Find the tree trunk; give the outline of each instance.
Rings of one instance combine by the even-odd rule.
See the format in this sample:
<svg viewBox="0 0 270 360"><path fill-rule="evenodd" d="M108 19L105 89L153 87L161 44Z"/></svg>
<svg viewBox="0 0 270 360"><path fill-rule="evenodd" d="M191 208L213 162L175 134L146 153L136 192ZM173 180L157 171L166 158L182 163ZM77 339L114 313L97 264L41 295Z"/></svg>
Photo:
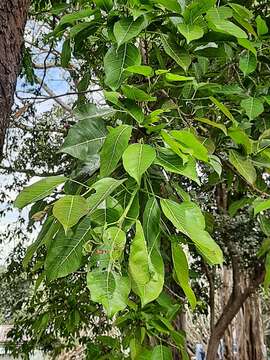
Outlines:
<svg viewBox="0 0 270 360"><path fill-rule="evenodd" d="M0 162L3 156L3 149L6 130L9 125L9 118L14 99L14 92L15 90L17 77L20 69L21 55L21 51L23 43L25 25L27 18L27 12L30 4L30 0L0 0L0 79Z"/></svg>
<svg viewBox="0 0 270 360"><path fill-rule="evenodd" d="M232 271L224 268L223 275L223 286L219 294L221 301L221 316L215 325L208 344L207 360L217 360L217 354L220 341L223 337L225 350L224 360L265 360L264 347L264 340L260 314L260 305L259 298L256 292L260 283L262 282L264 274L263 272L256 274L255 279L247 279L241 274L235 286L233 286ZM232 288L237 287L237 292ZM226 294L231 294L227 299Z"/></svg>

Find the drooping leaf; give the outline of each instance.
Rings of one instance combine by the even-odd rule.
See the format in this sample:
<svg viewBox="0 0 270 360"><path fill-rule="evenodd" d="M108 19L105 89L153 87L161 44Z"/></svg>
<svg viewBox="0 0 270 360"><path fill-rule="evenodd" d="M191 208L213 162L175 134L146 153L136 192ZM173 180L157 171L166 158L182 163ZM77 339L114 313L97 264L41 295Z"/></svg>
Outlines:
<svg viewBox="0 0 270 360"><path fill-rule="evenodd" d="M192 240L199 251L205 258L210 264L219 264L223 262L223 257L221 249L211 237L208 232L205 231L205 220L203 215L199 207L195 203L191 202L184 202L179 204L171 200L162 199L161 204L162 210L164 214L173 224L178 230L188 236Z"/></svg>
<svg viewBox="0 0 270 360"><path fill-rule="evenodd" d="M61 152L66 153L70 155L83 161L87 161L91 156L98 153L106 137L107 132L103 120L99 118L85 118L77 123L70 129L66 138L60 150Z"/></svg>
<svg viewBox="0 0 270 360"><path fill-rule="evenodd" d="M127 98L132 100L146 102L151 101L155 101L158 99L148 94L142 90L134 86L128 85L123 85L121 88L123 92L124 96L128 97Z"/></svg>
<svg viewBox="0 0 270 360"><path fill-rule="evenodd" d="M134 282L139 289L148 283L150 279L151 275L149 270L148 255L147 245L145 239L142 227L140 221L136 220L136 232L135 236L132 241L130 248L129 261L129 272Z"/></svg>
<svg viewBox="0 0 270 360"><path fill-rule="evenodd" d="M50 215L45 221L40 232L39 233L35 242L28 247L23 260L23 267L27 267L33 256L38 249L43 245L49 246L55 236L58 232L61 226L59 222L51 216Z"/></svg>
<svg viewBox="0 0 270 360"><path fill-rule="evenodd" d="M89 210L89 214L92 214L105 199L118 187L127 179L119 180L112 178L103 178L92 185L91 190L95 190L95 194L90 195L90 197L86 199Z"/></svg>
<svg viewBox="0 0 270 360"><path fill-rule="evenodd" d="M231 203L229 207L228 212L231 217L234 217L235 215L238 211L239 210L247 205L250 205L252 202L252 198L244 197L244 198L237 200Z"/></svg>
<svg viewBox="0 0 270 360"><path fill-rule="evenodd" d="M191 155L200 160L207 162L208 160L208 153L207 149L197 138L192 132L185 130L173 130L172 129L171 134L181 145L181 150L185 153L187 153Z"/></svg>
<svg viewBox="0 0 270 360"><path fill-rule="evenodd" d="M245 111L250 121L254 120L256 118L262 113L263 113L264 109L263 102L258 98L250 97L241 101L241 106Z"/></svg>
<svg viewBox="0 0 270 360"><path fill-rule="evenodd" d="M222 165L221 161L219 157L215 155L209 155L209 163L212 167L214 170L219 176L220 177L222 173Z"/></svg>
<svg viewBox="0 0 270 360"><path fill-rule="evenodd" d="M190 25L182 23L183 24L178 24L177 27L179 31L186 39L188 45L191 41L202 38L204 34L203 28L198 25L193 25L195 24Z"/></svg>
<svg viewBox="0 0 270 360"><path fill-rule="evenodd" d="M225 105L220 102L215 98L211 96L210 99L218 108L224 115L234 123L236 123L236 121L233 116L229 110Z"/></svg>
<svg viewBox="0 0 270 360"><path fill-rule="evenodd" d="M124 71L127 67L135 65L140 65L141 61L141 56L137 47L132 44L124 44L118 48L116 46L112 46L107 52L104 58L105 83L105 84L113 90L117 90L121 85L125 78L129 75Z"/></svg>
<svg viewBox="0 0 270 360"><path fill-rule="evenodd" d="M24 188L17 197L14 203L14 206L19 207L17 208L21 209L27 205L38 201L50 195L55 188L66 181L66 177L62 176L53 176L42 179L31 185Z"/></svg>
<svg viewBox="0 0 270 360"><path fill-rule="evenodd" d="M158 250L153 247L150 255L148 252L143 230L140 222L136 220L136 233L134 238L131 243L129 259L129 271L132 281L132 290L140 297L142 305L143 306L157 298L163 289L164 275L164 267L162 258Z"/></svg>
<svg viewBox="0 0 270 360"><path fill-rule="evenodd" d="M254 212L254 216L258 215L257 214L270 208L270 199L266 199L257 198L253 203Z"/></svg>
<svg viewBox="0 0 270 360"><path fill-rule="evenodd" d="M67 67L69 64L71 58L71 54L70 39L66 39L63 43L61 54L61 66L63 67Z"/></svg>
<svg viewBox="0 0 270 360"><path fill-rule="evenodd" d="M230 137L236 144L241 145L243 146L247 154L253 153L252 152L252 147L253 149L252 142L252 141L248 136L244 130L238 127L232 127L228 129L228 134Z"/></svg>
<svg viewBox="0 0 270 360"><path fill-rule="evenodd" d="M244 76L245 76L255 71L257 66L257 62L256 58L253 53L247 52L246 54L242 55L241 54L239 65L241 71L243 72Z"/></svg>
<svg viewBox="0 0 270 360"><path fill-rule="evenodd" d="M209 27L213 29L214 31L221 32L234 36L238 38L247 38L247 35L245 31L244 31L239 27L233 23L227 20L211 19L212 20L208 22Z"/></svg>
<svg viewBox="0 0 270 360"><path fill-rule="evenodd" d="M206 16L207 20L214 21L217 19L220 20L225 20L231 17L232 17L233 13L232 9L228 8L230 7L223 6L219 6L221 7L214 7L208 10Z"/></svg>
<svg viewBox="0 0 270 360"><path fill-rule="evenodd" d="M173 359L171 349L163 345L156 345L152 351L151 360L171 360Z"/></svg>
<svg viewBox="0 0 270 360"><path fill-rule="evenodd" d="M100 155L100 175L103 177L109 176L115 169L124 152L128 145L129 140L131 135L132 127L128 125L121 125L111 130L107 136L102 148Z"/></svg>
<svg viewBox="0 0 270 360"><path fill-rule="evenodd" d="M184 164L182 159L177 155L168 150L165 152L166 148L164 151L160 152L159 153L155 161L155 163L163 167L166 171L179 174L187 177L194 181L198 184L200 184L200 181L197 172L196 165L196 161L191 157L189 157L188 161Z"/></svg>
<svg viewBox="0 0 270 360"><path fill-rule="evenodd" d="M269 287L270 283L270 253L267 253L265 261L265 273L264 282L263 286L264 284L264 288L266 291Z"/></svg>
<svg viewBox="0 0 270 360"><path fill-rule="evenodd" d="M162 44L165 51L172 59L186 71L187 71L191 63L191 59L190 55L186 52L186 50L177 45L175 42L168 37L162 34L161 38Z"/></svg>
<svg viewBox="0 0 270 360"><path fill-rule="evenodd" d="M63 226L65 230L77 224L80 219L89 211L89 207L87 202L85 198L79 195L66 195L61 198L54 203L53 210L53 214L57 219Z"/></svg>
<svg viewBox="0 0 270 360"><path fill-rule="evenodd" d="M132 39L138 36L141 32L147 25L146 18L145 20L144 16L141 16L135 20L132 17L124 18L118 21L114 24L113 32L117 42L118 46L118 47L125 43L129 42Z"/></svg>
<svg viewBox="0 0 270 360"><path fill-rule="evenodd" d="M239 38L238 39L239 46L240 45L242 46L251 52L255 57L256 59L257 55L257 52L252 42L247 39Z"/></svg>
<svg viewBox="0 0 270 360"><path fill-rule="evenodd" d="M74 235L70 236L65 236L64 232L59 233L59 236L56 236L50 247L46 258L45 265L46 274L49 280L53 280L67 275L78 270L81 265L83 256L83 246L91 237L90 231L91 229L91 219L87 216L81 221L75 231Z"/></svg>
<svg viewBox="0 0 270 360"><path fill-rule="evenodd" d="M151 165L154 161L156 157L156 153L153 147L149 145L141 144L133 144L128 146L123 155L123 163L124 167L128 174L136 180L138 184L140 184L141 178L144 173Z"/></svg>
<svg viewBox="0 0 270 360"><path fill-rule="evenodd" d="M154 0L154 3L160 4L161 5L166 8L166 9L180 14L181 12L181 7L179 1L175 0Z"/></svg>
<svg viewBox="0 0 270 360"><path fill-rule="evenodd" d="M235 168L241 176L243 176L246 181L251 184L254 184L257 176L256 171L250 159L248 158L242 157L240 154L233 150L231 150L229 154L229 160L230 162Z"/></svg>
<svg viewBox="0 0 270 360"><path fill-rule="evenodd" d="M99 269L95 269L88 273L87 278L87 285L90 291L91 300L95 302L99 303L103 305L108 316L111 317L126 307L128 302L128 296L130 292L130 282L129 278L125 276L121 276L114 272L100 271Z"/></svg>
<svg viewBox="0 0 270 360"><path fill-rule="evenodd" d="M210 120L206 118L195 118L195 120L196 120L203 123L207 124L213 127L218 128L222 131L223 131L224 134L227 135L227 130L226 126L220 123Z"/></svg>
<svg viewBox="0 0 270 360"><path fill-rule="evenodd" d="M160 228L160 210L159 206L155 197L150 197L146 204L143 216L143 228L148 248L149 249L151 254L152 249L157 248L159 248Z"/></svg>
<svg viewBox="0 0 270 360"><path fill-rule="evenodd" d="M265 20L263 19L262 19L261 15L258 15L256 18L257 32L259 36L262 36L268 33L268 27Z"/></svg>
<svg viewBox="0 0 270 360"><path fill-rule="evenodd" d="M127 67L129 68L124 69L129 72L142 75L148 77L150 77L154 75L154 71L152 67L144 65L136 65L132 66Z"/></svg>
<svg viewBox="0 0 270 360"><path fill-rule="evenodd" d="M182 288L193 310L196 306L196 298L194 293L189 283L189 272L187 259L185 254L183 250L179 244L178 245L176 241L172 241L171 246L172 252L172 256L174 268L179 284Z"/></svg>
<svg viewBox="0 0 270 360"><path fill-rule="evenodd" d="M167 81L193 81L194 79L193 77L189 77L176 74L170 73L166 73L166 75L165 76Z"/></svg>

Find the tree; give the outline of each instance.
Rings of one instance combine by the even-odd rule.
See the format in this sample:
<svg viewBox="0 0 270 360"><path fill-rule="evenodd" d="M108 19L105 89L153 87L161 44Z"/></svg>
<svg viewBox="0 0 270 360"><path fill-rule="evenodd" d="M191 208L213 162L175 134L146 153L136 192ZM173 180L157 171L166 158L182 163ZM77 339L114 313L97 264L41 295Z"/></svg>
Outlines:
<svg viewBox="0 0 270 360"><path fill-rule="evenodd" d="M0 19L1 25L0 38L1 48L2 50L0 56L0 106L1 110L0 119L0 159L2 159L3 148L6 131L9 125L9 119L11 112L11 108L13 104L13 98L17 79L20 69L21 58L25 24L27 19L28 8L30 4L30 0L13 0L9 1L2 1L0 5Z"/></svg>
<svg viewBox="0 0 270 360"><path fill-rule="evenodd" d="M78 97L74 106L77 111L77 122L69 131L60 151L75 158L80 170L45 179L27 188L18 197L14 205L20 208L36 202L32 211L39 209L34 217L44 225L36 241L27 252L25 260L37 277L48 288L77 273L87 273L87 281L83 280L92 302L102 305L108 317L116 316L116 323L122 330L121 342L114 350L115 358L123 356L123 350L131 349L131 358L152 358L161 353L166 358L171 359L171 348L176 349L174 357L187 357L184 337L178 325L181 307L177 303L184 293L192 309L200 293L191 288L186 251L196 260L198 268L213 276L216 272L213 266L226 262L233 270L233 285L231 295L218 320L212 315L212 331L209 343L208 360L215 359L219 341L238 311L264 280L267 288L269 273L269 241L263 239L269 236L267 211L269 207L268 172L269 166L269 109L268 66L267 61L269 36L267 23L262 17L237 4L220 5L213 1L193 1L188 4L159 1L153 3L96 1L91 7L88 2L46 8L49 21L57 15L52 31L46 38L53 42L62 41L61 65L72 69L71 59L82 65L79 79L73 74ZM89 104L86 95L93 84L104 90L102 100L107 104L102 108ZM250 227L255 230L249 243L242 229L251 232ZM247 278L244 288L239 288L240 278L244 272ZM48 321L41 331L47 332L54 320L54 315ZM248 250L252 250L247 263L241 261ZM62 192L51 192L63 183ZM198 277L191 282L195 290Z"/></svg>

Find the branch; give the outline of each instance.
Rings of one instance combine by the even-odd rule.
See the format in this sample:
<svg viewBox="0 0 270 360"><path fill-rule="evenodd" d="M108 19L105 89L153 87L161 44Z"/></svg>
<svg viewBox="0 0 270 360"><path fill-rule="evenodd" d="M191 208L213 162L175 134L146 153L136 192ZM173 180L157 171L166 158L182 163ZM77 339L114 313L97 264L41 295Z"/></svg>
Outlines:
<svg viewBox="0 0 270 360"><path fill-rule="evenodd" d="M67 96L72 95L82 95L84 94L97 92L103 90L100 88L96 89L86 90L85 91L77 92L68 92L61 94L56 94L52 96L44 96L26 97L21 97L17 96L19 99L24 100L32 100L35 98L39 100L43 100L47 101L53 99L58 99L58 98ZM22 91L17 91L17 93L20 92Z"/></svg>
<svg viewBox="0 0 270 360"><path fill-rule="evenodd" d="M209 297L210 315L210 328L211 334L213 333L215 325L215 295L214 278L213 274L210 270L208 265L207 264L203 264L203 265L207 279L209 283Z"/></svg>
<svg viewBox="0 0 270 360"><path fill-rule="evenodd" d="M70 107L61 100L58 97L45 83L43 83L42 79L41 79L38 77L36 77L37 82L38 82L46 93L60 105L63 109L70 113L73 113L73 111L71 107Z"/></svg>

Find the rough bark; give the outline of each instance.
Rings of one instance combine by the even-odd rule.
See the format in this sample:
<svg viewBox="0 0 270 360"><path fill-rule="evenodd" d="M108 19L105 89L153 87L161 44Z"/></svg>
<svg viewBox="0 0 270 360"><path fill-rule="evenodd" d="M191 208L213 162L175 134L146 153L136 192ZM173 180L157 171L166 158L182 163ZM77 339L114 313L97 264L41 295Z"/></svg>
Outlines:
<svg viewBox="0 0 270 360"><path fill-rule="evenodd" d="M27 17L27 12L30 4L30 0L0 0L0 161L3 156L3 149L6 130L8 128L11 109L14 99L14 94L17 78L20 68L21 57L24 34L24 30Z"/></svg>
<svg viewBox="0 0 270 360"><path fill-rule="evenodd" d="M255 271L254 277L248 280L248 283L242 283L243 287L241 285L241 280L238 276L241 274L237 274L237 279L235 277L234 273L233 286L231 294L222 311L221 315L219 319L215 325L210 337L208 345L207 356L207 360L216 360L218 348L220 341L229 327L235 317L243 307L246 301L255 293L259 286L262 282L264 277L264 273L263 269L259 265L257 273ZM250 358L242 358L248 360L262 360L265 358L260 356L256 357L252 357L252 353ZM245 326L242 323L241 326ZM263 352L257 352L258 354Z"/></svg>

